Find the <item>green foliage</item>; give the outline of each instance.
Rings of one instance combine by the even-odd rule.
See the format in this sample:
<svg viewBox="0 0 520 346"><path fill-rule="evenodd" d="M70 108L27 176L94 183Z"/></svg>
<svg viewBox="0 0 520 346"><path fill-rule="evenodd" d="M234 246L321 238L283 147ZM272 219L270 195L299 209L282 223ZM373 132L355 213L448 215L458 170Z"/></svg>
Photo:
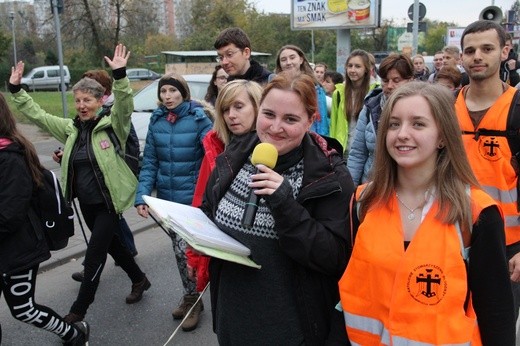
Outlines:
<svg viewBox="0 0 520 346"><path fill-rule="evenodd" d="M12 39L5 33L1 31L0 32L0 62L8 61L8 57L11 52L12 54L11 43Z"/></svg>
<svg viewBox="0 0 520 346"><path fill-rule="evenodd" d="M50 50L47 50L47 53L45 59L45 64L48 65L55 65L59 64L59 60L54 51Z"/></svg>
<svg viewBox="0 0 520 346"><path fill-rule="evenodd" d="M423 44L424 50L428 52L429 55L434 55L438 51L442 50L445 45L445 36L447 32L447 26L454 26L444 22L433 22L428 25L427 34L424 38Z"/></svg>
<svg viewBox="0 0 520 346"><path fill-rule="evenodd" d="M2 89L6 88L7 87L7 83L9 79L11 70L11 63L8 58L4 60L6 61L0 61L0 84Z"/></svg>
<svg viewBox="0 0 520 346"><path fill-rule="evenodd" d="M319 52L315 55L315 62L323 62L327 64L328 68L332 70L336 70L336 36L331 34L328 39L319 45L315 45L322 48L316 50Z"/></svg>
<svg viewBox="0 0 520 346"><path fill-rule="evenodd" d="M37 53L34 45L34 41L30 38L26 37L21 40L21 46L19 43L18 58L32 64L40 64L37 58ZM47 51L49 46L48 45L46 49ZM42 51L43 53L43 48Z"/></svg>

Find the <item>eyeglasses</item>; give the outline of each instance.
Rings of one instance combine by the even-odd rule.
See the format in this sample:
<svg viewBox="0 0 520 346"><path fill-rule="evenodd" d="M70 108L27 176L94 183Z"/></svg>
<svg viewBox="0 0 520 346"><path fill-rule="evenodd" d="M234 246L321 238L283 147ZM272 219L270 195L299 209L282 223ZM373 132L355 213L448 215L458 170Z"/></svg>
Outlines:
<svg viewBox="0 0 520 346"><path fill-rule="evenodd" d="M227 51L224 55L217 55L216 60L218 62L222 62L225 58L228 60L230 60L234 55L240 51L242 50L240 49L236 49L238 50L232 51L231 50Z"/></svg>
<svg viewBox="0 0 520 346"><path fill-rule="evenodd" d="M216 79L222 81L227 81L228 79L228 77L226 76L217 76Z"/></svg>

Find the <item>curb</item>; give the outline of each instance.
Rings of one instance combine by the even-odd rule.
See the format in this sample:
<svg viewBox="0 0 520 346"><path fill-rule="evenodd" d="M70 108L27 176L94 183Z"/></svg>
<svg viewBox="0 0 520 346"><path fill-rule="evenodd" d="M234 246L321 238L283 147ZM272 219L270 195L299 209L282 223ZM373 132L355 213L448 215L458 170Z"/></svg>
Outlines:
<svg viewBox="0 0 520 346"><path fill-rule="evenodd" d="M64 249L55 253L51 252L51 258L46 261L41 263L37 273L39 273L51 270L57 267L67 263L71 262L71 260L79 258L84 256L86 251L86 246L74 246L73 247ZM131 232L134 236L139 233L140 233L157 226L155 222L136 229Z"/></svg>

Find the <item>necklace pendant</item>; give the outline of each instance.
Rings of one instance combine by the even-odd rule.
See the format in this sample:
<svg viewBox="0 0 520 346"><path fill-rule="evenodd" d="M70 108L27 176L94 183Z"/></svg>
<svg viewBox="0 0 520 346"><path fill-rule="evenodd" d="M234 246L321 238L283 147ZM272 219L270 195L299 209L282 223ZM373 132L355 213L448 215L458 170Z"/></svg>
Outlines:
<svg viewBox="0 0 520 346"><path fill-rule="evenodd" d="M415 215L414 213L410 213L407 217L409 221L411 221L415 219Z"/></svg>

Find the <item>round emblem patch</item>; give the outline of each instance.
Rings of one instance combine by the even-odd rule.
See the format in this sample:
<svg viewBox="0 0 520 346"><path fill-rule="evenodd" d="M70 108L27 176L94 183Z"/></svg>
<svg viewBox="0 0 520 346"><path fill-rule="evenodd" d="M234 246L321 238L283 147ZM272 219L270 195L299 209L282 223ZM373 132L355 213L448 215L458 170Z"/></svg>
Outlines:
<svg viewBox="0 0 520 346"><path fill-rule="evenodd" d="M447 290L447 283L445 277L441 268L435 265L428 264L424 264L417 267L408 275L407 289L412 298L424 305L437 305L444 297Z"/></svg>
<svg viewBox="0 0 520 346"><path fill-rule="evenodd" d="M489 161L499 161L502 157L502 153L500 149L501 144L496 137L482 136L478 141L478 146L480 155Z"/></svg>

